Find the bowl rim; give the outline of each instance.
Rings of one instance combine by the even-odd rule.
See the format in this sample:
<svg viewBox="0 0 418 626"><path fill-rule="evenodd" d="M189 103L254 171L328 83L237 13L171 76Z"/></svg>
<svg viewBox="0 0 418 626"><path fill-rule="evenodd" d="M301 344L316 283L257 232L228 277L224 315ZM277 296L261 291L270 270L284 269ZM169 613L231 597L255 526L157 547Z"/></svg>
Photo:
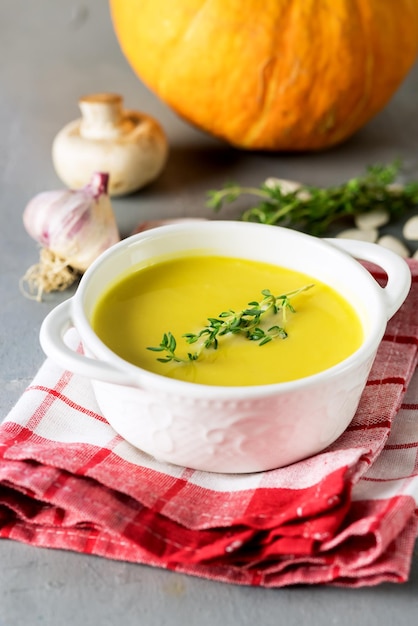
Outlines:
<svg viewBox="0 0 418 626"><path fill-rule="evenodd" d="M379 303L380 317L373 320L373 324L359 347L346 358L333 366L306 377L288 381L258 385L249 385L235 386L202 384L175 379L147 370L125 360L108 347L94 331L84 309L86 293L98 267L108 262L116 255L144 240L167 234L197 229L236 228L260 229L271 228L267 225L250 222L240 222L229 220L205 220L164 225L129 236L112 246L97 258L83 275L71 303L72 321L79 334L85 350L95 358L106 361L127 375L127 386L136 386L147 390L158 389L158 393L187 397L226 399L246 399L274 395L308 388L325 382L329 383L333 378L346 374L351 370L373 358L385 331L387 320L383 312L384 308L380 288L368 270L349 254L331 245L327 241L302 232L274 225L274 231L301 241L312 240L319 249L333 249L333 253L342 257L356 271L370 280L370 293Z"/></svg>

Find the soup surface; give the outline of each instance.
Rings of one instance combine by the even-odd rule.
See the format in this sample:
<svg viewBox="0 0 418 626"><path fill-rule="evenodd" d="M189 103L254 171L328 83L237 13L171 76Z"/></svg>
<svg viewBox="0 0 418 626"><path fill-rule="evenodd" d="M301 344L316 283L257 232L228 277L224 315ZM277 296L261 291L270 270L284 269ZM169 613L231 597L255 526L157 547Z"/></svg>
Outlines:
<svg viewBox="0 0 418 626"><path fill-rule="evenodd" d="M362 326L352 306L332 288L307 275L265 263L233 258L201 255L177 258L157 263L131 271L108 288L96 305L91 322L96 333L109 348L125 360L161 375L196 383L227 386L261 385L287 381L308 376L328 368L343 360L359 347L363 338ZM150 351L148 347L160 345L163 333L171 332L177 340L176 355L187 358L187 353L196 351L196 344L189 345L182 336L186 333L197 333L208 324L208 317L217 318L220 313L231 309L237 312L247 308L249 302L262 300L261 290L268 289L275 295L287 293L313 283L313 287L295 296L291 301L296 312L287 312L285 323L280 312L275 315L267 313L262 324L266 329L274 325L284 326L288 336L284 339L276 338L262 346L241 335L226 335L219 338L218 349L203 349L198 360L184 363L161 363L156 359L164 357L164 353Z"/></svg>

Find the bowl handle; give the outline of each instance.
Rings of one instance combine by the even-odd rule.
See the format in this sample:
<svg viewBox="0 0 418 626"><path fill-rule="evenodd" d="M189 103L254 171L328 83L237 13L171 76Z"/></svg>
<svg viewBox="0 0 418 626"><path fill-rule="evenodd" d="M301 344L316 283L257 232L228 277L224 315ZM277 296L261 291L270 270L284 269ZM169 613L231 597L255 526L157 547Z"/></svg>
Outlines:
<svg viewBox="0 0 418 626"><path fill-rule="evenodd" d="M326 241L341 250L346 252L351 256L357 259L372 262L384 270L387 275L387 284L381 290L386 307L386 315L388 320L393 316L403 303L410 289L411 283L411 273L408 265L402 257L388 249L377 244L348 239L326 239Z"/></svg>
<svg viewBox="0 0 418 626"><path fill-rule="evenodd" d="M115 368L111 364L101 361L99 361L76 352L67 345L64 341L64 336L67 330L73 326L71 314L71 298L55 307L45 318L41 326L39 339L42 348L46 355L62 367L82 376L106 382L125 385L135 384L129 380L128 374Z"/></svg>

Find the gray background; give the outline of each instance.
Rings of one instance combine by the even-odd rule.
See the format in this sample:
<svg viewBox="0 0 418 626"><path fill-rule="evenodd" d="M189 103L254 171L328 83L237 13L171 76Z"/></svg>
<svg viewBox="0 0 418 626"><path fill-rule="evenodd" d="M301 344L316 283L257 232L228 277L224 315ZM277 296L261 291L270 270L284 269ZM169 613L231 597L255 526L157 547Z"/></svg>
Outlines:
<svg viewBox="0 0 418 626"><path fill-rule="evenodd" d="M51 152L52 139L63 125L79 116L77 103L79 96L104 90L123 94L126 106L153 114L164 125L172 151L166 169L158 181L136 195L112 201L123 236L143 220L162 217L214 216L205 206L205 192L230 180L257 185L270 175L318 185L336 184L362 172L367 165L402 157L408 176L418 178L418 64L384 111L344 145L320 154L281 155L243 152L232 149L186 125L151 94L134 75L120 51L111 26L107 3L103 0L72 1L68 0L0 0L0 208L2 220L0 252L0 418L5 417L44 359L38 340L39 326L48 311L72 292L50 296L41 304L25 299L19 291L18 280L37 259L37 247L22 228L22 211L31 197L42 190L63 188L52 167ZM355 590L321 587L270 590L238 587L199 579L147 567L59 551L40 549L4 540L0 542L0 626L82 624L86 626L123 624L170 625L187 623L205 625L280 624L294 625L413 624L418 616L418 559L416 554L408 583ZM221 215L234 218L247 203L244 199ZM400 233L401 223L387 229Z"/></svg>

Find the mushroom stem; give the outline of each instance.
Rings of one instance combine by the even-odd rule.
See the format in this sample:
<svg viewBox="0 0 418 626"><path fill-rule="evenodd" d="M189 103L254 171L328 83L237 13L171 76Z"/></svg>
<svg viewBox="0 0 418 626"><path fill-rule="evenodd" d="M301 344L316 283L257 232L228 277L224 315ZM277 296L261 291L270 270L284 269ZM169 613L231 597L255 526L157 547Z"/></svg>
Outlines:
<svg viewBox="0 0 418 626"><path fill-rule="evenodd" d="M91 139L115 138L125 133L128 129L124 128L123 119L122 102L122 98L119 94L102 93L82 97L79 101L79 106L82 114L82 118L80 124L80 133L84 138ZM132 122L128 126L132 129Z"/></svg>

